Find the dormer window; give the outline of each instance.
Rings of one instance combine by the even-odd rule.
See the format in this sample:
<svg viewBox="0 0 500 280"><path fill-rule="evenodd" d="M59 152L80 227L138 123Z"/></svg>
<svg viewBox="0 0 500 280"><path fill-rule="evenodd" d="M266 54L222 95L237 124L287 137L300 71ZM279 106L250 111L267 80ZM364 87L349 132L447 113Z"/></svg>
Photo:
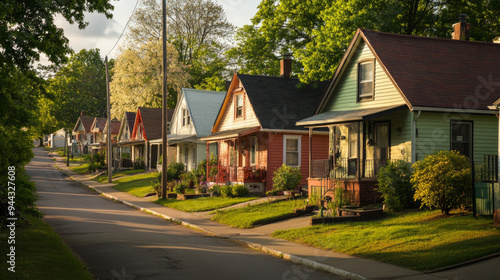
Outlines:
<svg viewBox="0 0 500 280"><path fill-rule="evenodd" d="M190 124L190 118L189 111L185 108L183 109L182 110L182 126L186 126Z"/></svg>
<svg viewBox="0 0 500 280"><path fill-rule="evenodd" d="M236 96L236 100L235 117L238 118L243 117L243 94L237 94Z"/></svg>
<svg viewBox="0 0 500 280"><path fill-rule="evenodd" d="M366 61L362 61L358 63L358 101L370 100L374 100L374 88L375 60L368 60Z"/></svg>

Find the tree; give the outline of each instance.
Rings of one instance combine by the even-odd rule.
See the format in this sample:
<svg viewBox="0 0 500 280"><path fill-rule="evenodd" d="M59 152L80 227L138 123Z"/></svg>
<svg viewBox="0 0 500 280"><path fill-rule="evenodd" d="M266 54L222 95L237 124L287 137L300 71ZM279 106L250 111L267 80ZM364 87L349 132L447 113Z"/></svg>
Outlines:
<svg viewBox="0 0 500 280"><path fill-rule="evenodd" d="M237 64L244 73L262 73L276 75L277 61L285 53L292 52L296 59L294 71L300 77L301 81L307 83L312 81L330 79L357 29L362 28L394 33L450 38L453 23L457 22L457 14L468 13L473 29L472 39L482 41L490 41L499 34L500 1L432 0L330 0L326 1L318 0L307 1L293 0L263 0L259 6L259 10L252 20L252 25L239 29L236 36L237 44L228 54Z"/></svg>
<svg viewBox="0 0 500 280"><path fill-rule="evenodd" d="M54 116L58 123L57 127L62 127L70 131L83 110L89 116L101 117L106 115L107 97L105 67L104 62L100 55L99 49L86 50L84 49L78 53L71 56L68 64L61 68L49 82L48 90L54 97L54 101L53 106Z"/></svg>
<svg viewBox="0 0 500 280"><path fill-rule="evenodd" d="M167 22L168 42L173 45L177 53L179 62L188 67L187 70L190 75L189 83L194 87L210 87L204 89L217 90L223 88L227 62L224 52L228 49L227 40L235 28L227 20L222 6L209 0L175 0L167 2ZM159 41L161 37L161 6L159 0L143 0L144 6L134 14L133 21L128 38L128 47L133 48L146 44L150 41Z"/></svg>
<svg viewBox="0 0 500 280"><path fill-rule="evenodd" d="M472 178L471 169L468 158L455 151L441 151L425 157L424 159L413 164L414 173L411 178L411 182L414 186L415 190L414 200L422 200L422 206L433 207L439 208L444 214L449 215L450 210L465 205L470 204L472 191L471 186Z"/></svg>
<svg viewBox="0 0 500 280"><path fill-rule="evenodd" d="M0 3L0 148L0 169L7 174L7 170L16 170L16 216L36 208L34 203L36 199L35 188L24 171L23 166L28 163L33 156L31 149L32 145L32 129L38 124L36 116L37 108L37 100L45 94L45 81L38 76L33 67L33 63L39 60L41 54L45 54L52 63L60 64L65 62L70 51L68 40L64 35L62 29L56 27L54 20L56 14L62 15L69 22L78 24L83 29L86 25L84 18L84 12L98 12L103 13L110 19L113 7L110 0L79 0L57 1L5 0ZM2 187L0 193L0 222L6 225L5 219L11 214L6 211L8 203L8 187ZM0 185L7 186L7 176L0 176Z"/></svg>
<svg viewBox="0 0 500 280"><path fill-rule="evenodd" d="M162 48L161 41L150 41L137 49L128 49L123 51L117 59L113 72L113 77L110 84L112 116L119 118L127 111L136 111L139 106L150 107L161 107L162 103ZM167 47L168 64L167 71L167 83L169 95L168 103L168 107L174 108L177 100L177 92L188 85L187 81L189 77L185 70L185 68L177 59L177 54L173 46L169 45Z"/></svg>

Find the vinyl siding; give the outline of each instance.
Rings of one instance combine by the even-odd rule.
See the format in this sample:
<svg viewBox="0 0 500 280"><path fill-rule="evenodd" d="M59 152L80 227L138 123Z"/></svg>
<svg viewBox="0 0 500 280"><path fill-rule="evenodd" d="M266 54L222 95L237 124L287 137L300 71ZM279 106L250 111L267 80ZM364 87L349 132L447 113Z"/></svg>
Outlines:
<svg viewBox="0 0 500 280"><path fill-rule="evenodd" d="M399 159L409 161L411 160L411 127L412 115L411 111L405 109L405 110L392 114L374 119L373 121L390 121L390 142L391 148L390 155L390 159L395 160ZM367 147L367 158L369 158L369 155L373 155L373 149L372 147ZM401 133L398 133L398 128L400 128ZM370 149L371 148L371 152L370 154Z"/></svg>
<svg viewBox="0 0 500 280"><path fill-rule="evenodd" d="M439 150L450 150L450 120L456 120L473 121L473 137L474 161L482 163L484 155L498 155L498 119L493 115L473 115L447 114L427 112L422 112L417 121L418 136L417 138L417 160L421 160L427 155Z"/></svg>
<svg viewBox="0 0 500 280"><path fill-rule="evenodd" d="M325 107L324 111L336 111L355 110L371 108L376 108L385 106L400 105L406 104L403 98L387 75L378 61L375 62L375 89L374 100L357 102L357 65L358 61L366 59L373 59L375 57L369 48L364 42L360 42L353 55L346 67L339 81Z"/></svg>
<svg viewBox="0 0 500 280"><path fill-rule="evenodd" d="M192 117L189 125L182 126L183 117L182 113L183 109L187 109L187 106L185 101L184 94L181 99L178 103L177 106L176 110L172 119L170 132L171 134L190 135L196 134L196 133L195 126L194 128Z"/></svg>
<svg viewBox="0 0 500 280"><path fill-rule="evenodd" d="M221 123L219 127L219 131L225 131L235 129L244 128L248 127L248 128L260 126L259 122L256 116L252 106L244 89L243 92L244 96L244 100L243 109L244 117L242 118L235 119L235 103L236 99L233 93L228 93L230 96L230 100L228 105L223 113L223 117ZM239 87L243 86L240 81Z"/></svg>

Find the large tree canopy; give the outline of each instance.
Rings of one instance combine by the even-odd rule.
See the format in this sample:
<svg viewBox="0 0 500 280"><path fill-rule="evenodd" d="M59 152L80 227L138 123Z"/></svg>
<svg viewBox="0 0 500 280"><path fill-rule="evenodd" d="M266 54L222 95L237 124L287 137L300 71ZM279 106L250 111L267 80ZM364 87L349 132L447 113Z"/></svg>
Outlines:
<svg viewBox="0 0 500 280"><path fill-rule="evenodd" d="M152 40L137 49L128 49L123 51L117 59L113 72L112 80L110 84L111 98L111 113L113 117L121 118L124 112L129 111L135 112L139 106L160 108L162 104L162 46L161 41L154 41ZM167 47L168 64L167 69L167 84L169 92L168 107L174 108L177 98L177 92L188 85L188 81L189 76L185 71L185 67L180 63L178 63L176 50L173 46L169 45Z"/></svg>
<svg viewBox="0 0 500 280"><path fill-rule="evenodd" d="M456 22L458 14L467 13L471 27L471 40L490 41L500 34L500 0L475 1L459 0L315 0L308 1L294 0L263 0L259 6L258 11L252 20L252 24L239 29L236 36L237 46L228 52L229 57L237 63L242 73L277 75L280 57L289 52L293 53L296 60L293 71L303 82L330 79L349 43L358 28L363 28L386 32L450 38L452 30L452 24Z"/></svg>
<svg viewBox="0 0 500 280"><path fill-rule="evenodd" d="M227 43L235 28L227 20L222 6L209 0L173 0L167 2L167 41L173 45L177 53L179 62L188 67L187 70L190 75L190 86L215 90L223 88L227 62L224 52L228 49ZM133 18L133 24L130 28L127 47L136 49L149 42L161 40L161 2L157 0L144 0L142 7L138 9Z"/></svg>

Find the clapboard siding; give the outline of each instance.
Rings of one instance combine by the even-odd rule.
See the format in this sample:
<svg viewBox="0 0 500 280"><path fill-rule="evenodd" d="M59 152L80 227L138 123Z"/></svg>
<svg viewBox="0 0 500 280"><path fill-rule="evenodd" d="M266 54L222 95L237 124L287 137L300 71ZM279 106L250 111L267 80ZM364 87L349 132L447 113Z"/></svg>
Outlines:
<svg viewBox="0 0 500 280"><path fill-rule="evenodd" d="M379 61L375 61L375 91L374 100L369 101L357 102L357 62L366 59L373 59L375 57L367 45L363 42L361 42L344 70L343 75L340 79L325 107L323 111L336 111L355 110L396 105L402 105L407 104L383 69Z"/></svg>
<svg viewBox="0 0 500 280"><path fill-rule="evenodd" d="M418 136L417 139L417 159L421 160L427 155L439 150L450 150L450 120L456 120L473 121L473 139L474 161L482 163L484 155L498 155L498 119L493 115L448 114L423 112L417 121Z"/></svg>
<svg viewBox="0 0 500 280"><path fill-rule="evenodd" d="M273 176L272 175L283 163L283 138L285 134L279 133L277 134L269 133L269 150L268 175L266 187L266 190L271 190L273 185L272 180ZM309 169L309 134L298 134L288 133L285 135L297 135L301 136L301 166L300 166L302 178L299 186L307 185L307 181ZM313 135L312 156L313 160L320 159L328 159L329 138L328 135Z"/></svg>
<svg viewBox="0 0 500 280"><path fill-rule="evenodd" d="M235 119L235 106L236 98L234 93L228 93L229 102L228 105L223 113L223 116L218 131L225 131L229 130L250 127L248 128L260 126L259 122L256 116L252 106L244 89L243 88L244 100L243 109L244 117L242 118ZM238 81L240 89L243 85Z"/></svg>

